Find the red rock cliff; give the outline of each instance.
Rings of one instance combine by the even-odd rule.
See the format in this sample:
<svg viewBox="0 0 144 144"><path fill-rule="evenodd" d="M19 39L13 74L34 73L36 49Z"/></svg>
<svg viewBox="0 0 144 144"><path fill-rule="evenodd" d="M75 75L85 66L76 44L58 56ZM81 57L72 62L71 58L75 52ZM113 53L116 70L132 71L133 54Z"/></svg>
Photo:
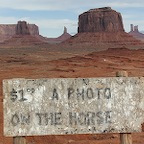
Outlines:
<svg viewBox="0 0 144 144"><path fill-rule="evenodd" d="M18 21L18 24L16 26L16 34L19 35L30 35L30 32L28 27L26 21Z"/></svg>
<svg viewBox="0 0 144 144"><path fill-rule="evenodd" d="M92 9L86 12L85 12L79 16L78 33L87 32L119 32L124 31L122 19L121 14L113 10L109 7L106 7L102 8Z"/></svg>
<svg viewBox="0 0 144 144"><path fill-rule="evenodd" d="M24 33L23 34L26 32L26 33L30 33L30 35L39 36L39 29L37 25L33 24L27 24L27 23L25 24L20 22L17 24L0 24L0 42L2 42L8 39L9 39L16 34ZM29 31L25 30L28 28Z"/></svg>
<svg viewBox="0 0 144 144"><path fill-rule="evenodd" d="M0 24L0 35L11 35L12 36L16 34L16 30L17 24ZM37 25L33 24L27 24L29 31L31 35L39 35L39 29Z"/></svg>
<svg viewBox="0 0 144 144"><path fill-rule="evenodd" d="M28 27L31 35L39 35L39 27L37 25L33 24L28 24Z"/></svg>

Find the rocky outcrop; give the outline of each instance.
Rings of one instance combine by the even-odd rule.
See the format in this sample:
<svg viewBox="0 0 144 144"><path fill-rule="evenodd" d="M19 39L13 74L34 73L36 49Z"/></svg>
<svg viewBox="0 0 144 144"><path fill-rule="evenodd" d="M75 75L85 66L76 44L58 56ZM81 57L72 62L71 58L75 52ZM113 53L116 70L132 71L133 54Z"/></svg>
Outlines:
<svg viewBox="0 0 144 144"><path fill-rule="evenodd" d="M39 35L39 29L37 25L33 24L27 24L27 22L25 21L18 21L17 25L16 26L15 34L16 34L20 35L18 34L22 35L20 34L25 35Z"/></svg>
<svg viewBox="0 0 144 144"><path fill-rule="evenodd" d="M18 21L17 25L16 26L16 34L19 35L30 35L30 32L27 24L26 21Z"/></svg>
<svg viewBox="0 0 144 144"><path fill-rule="evenodd" d="M17 24L0 24L0 35L11 35L11 36L16 34L16 30ZM33 24L27 24L27 26L31 35L39 35L39 29L37 25Z"/></svg>
<svg viewBox="0 0 144 144"><path fill-rule="evenodd" d="M15 29L16 25L14 24L0 24L0 35L14 35L15 33Z"/></svg>
<svg viewBox="0 0 144 144"><path fill-rule="evenodd" d="M33 24L27 24L27 25L29 29L30 34L33 35L39 35L39 27L37 25Z"/></svg>
<svg viewBox="0 0 144 144"><path fill-rule="evenodd" d="M27 24L24 22L19 22L17 26L16 32L17 33L7 39L5 37L5 41L1 42L0 45L2 47L28 47L26 46L31 47L37 45L37 46L45 44L52 43L50 44L60 43L64 41L65 41L71 37L71 35L67 32L67 28L65 27L64 26L64 31L62 35L56 38L50 38L44 37L40 35L39 35L38 31L34 31L38 28L37 27L36 25L31 25ZM31 31L32 31L33 32L31 35ZM28 31L29 29L30 27L30 31ZM1 39L1 35L0 37Z"/></svg>
<svg viewBox="0 0 144 144"><path fill-rule="evenodd" d="M53 44L57 43L61 43L69 39L70 37L71 39L71 35L67 32L67 29L64 25L64 29L63 34L56 38L48 38L44 37L40 36L42 37L39 36L39 37L42 41L47 42Z"/></svg>
<svg viewBox="0 0 144 144"><path fill-rule="evenodd" d="M113 10L109 7L103 7L105 8L92 9L86 12L85 12L79 16L78 33L66 41L65 40L65 45L69 45L66 47L79 48L81 47L86 48L90 48L88 49L94 48L100 50L106 49L109 47L113 48L122 47L126 47L124 46L131 47L139 47L141 48L144 44L139 40L135 39L135 38L124 31L122 19L121 14ZM137 27L134 28L137 29Z"/></svg>
<svg viewBox="0 0 144 144"><path fill-rule="evenodd" d="M2 42L8 39L10 39L14 34L15 36L15 29L16 25L14 24L0 24L0 42Z"/></svg>
<svg viewBox="0 0 144 144"><path fill-rule="evenodd" d="M0 42L2 42L9 39L16 34L20 34L21 32L23 33L24 29L22 25L25 25L21 23L23 22L19 22L18 24L0 24ZM27 22L25 28L27 27L29 31L30 35L39 35L39 29L37 25L33 24L27 24ZM20 30L20 26L21 27L23 30Z"/></svg>
<svg viewBox="0 0 144 144"><path fill-rule="evenodd" d="M70 38L72 36L67 32L67 28L64 26L64 30L62 35L57 38L57 40L62 41L64 41Z"/></svg>
<svg viewBox="0 0 144 144"><path fill-rule="evenodd" d="M129 34L133 36L135 38L144 42L144 34L140 32L139 33L138 25L134 26L132 23L130 26L130 30Z"/></svg>
<svg viewBox="0 0 144 144"><path fill-rule="evenodd" d="M38 26L34 24L30 24L25 21L18 21L18 23L16 24L0 24L0 43L1 43L10 39L13 37L14 37L14 39L18 38L21 34L21 36L24 35L29 35L37 37L35 38L43 42L48 43L60 43L70 38L72 36L67 32L67 28L65 26L64 29L63 34L56 38L50 38L44 37L39 34L39 28ZM20 35L18 36L15 35Z"/></svg>
<svg viewBox="0 0 144 144"><path fill-rule="evenodd" d="M121 14L113 10L109 7L106 7L102 8L92 9L86 12L85 12L79 16L78 31L78 33L87 32L122 32L124 31L122 19Z"/></svg>
<svg viewBox="0 0 144 144"><path fill-rule="evenodd" d="M64 25L64 30L63 34L67 33L67 29Z"/></svg>

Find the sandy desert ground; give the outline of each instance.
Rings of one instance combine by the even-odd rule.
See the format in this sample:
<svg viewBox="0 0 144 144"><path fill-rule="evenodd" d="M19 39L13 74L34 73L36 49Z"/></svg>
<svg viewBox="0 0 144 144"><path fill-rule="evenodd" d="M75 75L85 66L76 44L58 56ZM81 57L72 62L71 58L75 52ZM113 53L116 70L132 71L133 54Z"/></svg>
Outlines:
<svg viewBox="0 0 144 144"><path fill-rule="evenodd" d="M114 49L110 48L106 50L101 51L93 49L88 48L82 49L76 49L58 48L54 46L47 46L49 47L43 46L39 47L39 46L28 48L0 48L0 117L0 144L12 144L12 138L4 137L3 134L3 106L2 81L3 79L20 78L60 78L58 77L64 78L73 77L77 78L78 77L115 77L117 71L122 70L127 71L130 76L144 76L144 49L127 49L127 47L122 47ZM26 137L27 144L120 144L119 138L119 134L102 134L98 135L94 134L92 135L76 135L54 136L44 136L30 137ZM133 144L143 144L144 140L144 133L138 133L136 134L132 134L133 140Z"/></svg>

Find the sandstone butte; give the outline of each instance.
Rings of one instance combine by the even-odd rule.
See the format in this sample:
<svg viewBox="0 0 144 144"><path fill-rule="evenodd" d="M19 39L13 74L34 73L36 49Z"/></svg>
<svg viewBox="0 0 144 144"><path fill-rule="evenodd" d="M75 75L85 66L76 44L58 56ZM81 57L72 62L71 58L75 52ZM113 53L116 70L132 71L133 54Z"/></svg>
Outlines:
<svg viewBox="0 0 144 144"><path fill-rule="evenodd" d="M135 27L132 23L131 25L131 29L129 33L131 35L135 38L139 40L144 41L144 34L140 32L139 33L138 25L136 26Z"/></svg>
<svg viewBox="0 0 144 144"><path fill-rule="evenodd" d="M50 38L44 37L39 34L39 27L37 25L33 24L29 24L25 21L18 21L18 23L16 24L0 24L0 43L2 43L6 41L7 45L6 43L7 46L9 42L14 41L19 38L19 42L20 40L20 39L24 38L25 40L25 36L29 37L29 43L34 44L34 38L36 42L37 40L36 45L39 41L40 45L43 41L43 43L59 43L66 40L72 36L67 32L67 28L65 27L64 26L64 31L62 35L56 38ZM31 39L32 37L32 41Z"/></svg>
<svg viewBox="0 0 144 144"><path fill-rule="evenodd" d="M105 44L109 45L109 47L117 46L134 45L143 45L143 44L140 40L136 39L131 35L130 35L124 31L123 22L121 14L118 12L117 12L109 7L103 7L105 8L92 9L79 15L78 29L78 33L71 38L64 42L66 43L74 46L76 42L80 47L83 43L83 46L85 46L85 42L87 46L94 47L99 44Z"/></svg>
<svg viewBox="0 0 144 144"><path fill-rule="evenodd" d="M88 10L90 11L85 12L79 16L79 20L78 33L87 32L122 32L124 31L122 19L121 14L113 10L109 7L105 7L105 8L94 9Z"/></svg>
<svg viewBox="0 0 144 144"><path fill-rule="evenodd" d="M130 76L144 76L144 45L141 41L136 39L130 35L124 32L123 24L121 15L115 11L108 7L105 8L93 9L79 16L79 20L78 33L60 44L49 44L41 42L43 40L40 40L36 26L20 22L17 29L19 34L16 35L12 28L8 26L3 26L4 30L0 25L0 32L5 33L8 27L9 34L14 34L10 39L0 44L0 95L1 93L0 102L0 144L12 144L12 137L3 137L3 106L2 81L3 79L18 78L40 78L44 77L49 78L67 78L72 77L76 78L81 77L115 77L117 71L122 70L127 71ZM96 144L119 144L120 142L119 134L115 134L104 134L82 135L44 136L26 137L27 144ZM144 140L144 133L138 133L136 134L132 134L134 144L143 144ZM30 32L33 31L39 37L36 37ZM24 30L18 30L21 27L27 31L25 35ZM66 28L63 33L67 33ZM27 30L27 25L29 29L29 33ZM13 25L14 28L17 25ZM38 44L35 44L37 40ZM34 28L36 30L31 30ZM111 17L110 19L109 14Z"/></svg>
<svg viewBox="0 0 144 144"><path fill-rule="evenodd" d="M38 26L37 26L34 24L28 24L24 21L18 21L18 23L16 24L0 24L0 41L1 43L5 41L6 40L10 39L11 38L15 35L20 35L18 34L25 35L27 33L34 36L39 35L39 30Z"/></svg>

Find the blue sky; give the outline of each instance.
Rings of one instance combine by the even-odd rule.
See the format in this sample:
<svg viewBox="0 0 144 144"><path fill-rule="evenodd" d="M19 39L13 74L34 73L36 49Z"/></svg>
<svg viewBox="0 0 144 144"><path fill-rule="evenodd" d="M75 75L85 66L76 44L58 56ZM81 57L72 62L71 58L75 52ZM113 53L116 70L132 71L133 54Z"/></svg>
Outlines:
<svg viewBox="0 0 144 144"><path fill-rule="evenodd" d="M123 18L124 27L127 32L129 31L130 24L139 25L139 30L142 31L144 30L144 0L91 0L3 0L5 1L1 1L0 8L0 24L13 24L18 23L16 22L20 20L24 20L29 23L33 23L39 26L39 30L41 35L49 37L57 37L62 34L64 25L68 28L68 33L73 34L77 33L78 17L78 15L84 12L84 11L88 11L89 9L102 7L109 6L113 9L121 13Z"/></svg>

